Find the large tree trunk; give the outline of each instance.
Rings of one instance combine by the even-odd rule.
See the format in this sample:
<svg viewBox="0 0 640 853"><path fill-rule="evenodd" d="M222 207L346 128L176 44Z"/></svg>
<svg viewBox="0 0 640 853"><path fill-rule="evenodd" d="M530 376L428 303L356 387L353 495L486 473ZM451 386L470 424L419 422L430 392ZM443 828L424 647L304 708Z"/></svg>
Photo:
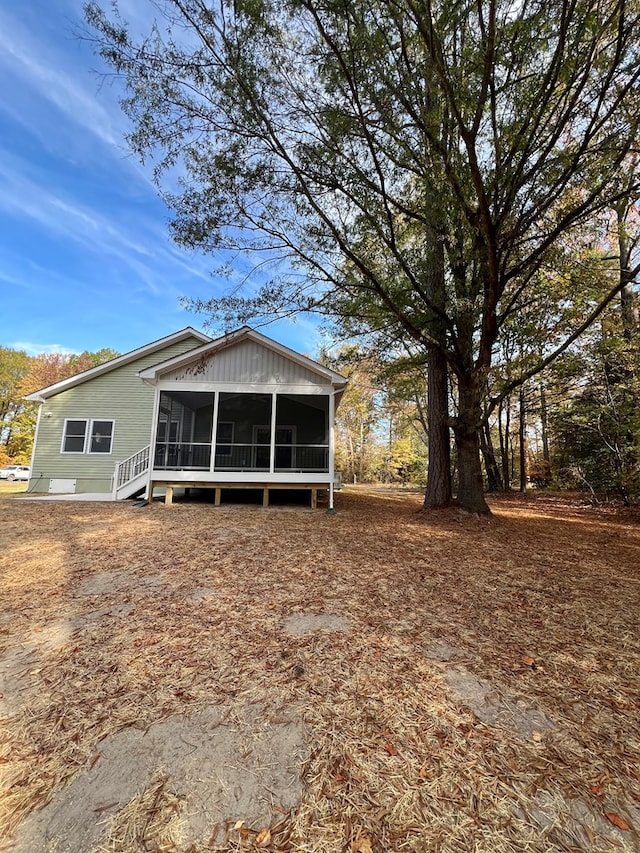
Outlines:
<svg viewBox="0 0 640 853"><path fill-rule="evenodd" d="M459 378L458 387L458 415L454 429L454 433L458 459L458 502L461 509L474 514L490 515L491 511L485 500L480 452L480 400L478 392L471 383L467 384Z"/></svg>
<svg viewBox="0 0 640 853"><path fill-rule="evenodd" d="M503 486L501 472L495 454L489 424L485 423L479 434L481 451L483 456L488 485L488 492L503 491Z"/></svg>
<svg viewBox="0 0 640 853"><path fill-rule="evenodd" d="M428 349L427 378L428 403L427 408L428 432L428 460L427 483L424 501L424 508L435 508L447 506L452 500L451 465L448 401L448 364L444 352L446 333L441 317L435 309L429 322L429 333L441 344L442 349L432 344ZM444 247L435 230L427 227L425 236L431 259L425 282L425 287L430 299L437 308L444 311L446 303L446 291L444 271Z"/></svg>
<svg viewBox="0 0 640 853"><path fill-rule="evenodd" d="M429 351L427 375L428 393L428 472L424 503L424 508L434 508L447 506L452 500L450 440L448 418L448 367L446 359L442 352L435 347L431 347Z"/></svg>

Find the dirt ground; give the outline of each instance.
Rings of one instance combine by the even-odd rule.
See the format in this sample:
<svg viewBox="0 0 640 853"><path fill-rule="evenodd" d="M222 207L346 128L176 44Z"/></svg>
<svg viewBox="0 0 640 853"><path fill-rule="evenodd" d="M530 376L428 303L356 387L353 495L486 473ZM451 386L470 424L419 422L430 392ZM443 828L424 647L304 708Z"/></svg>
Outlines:
<svg viewBox="0 0 640 853"><path fill-rule="evenodd" d="M557 851L640 851L640 515L628 510L595 509L570 498L534 496L493 499L491 520L472 519L453 510L420 514L420 495L386 490L350 489L336 496L336 515L300 506L263 507L192 502L164 505L32 503L16 496L0 500L0 849L24 853L91 853L149 851L261 850L330 853Z"/></svg>

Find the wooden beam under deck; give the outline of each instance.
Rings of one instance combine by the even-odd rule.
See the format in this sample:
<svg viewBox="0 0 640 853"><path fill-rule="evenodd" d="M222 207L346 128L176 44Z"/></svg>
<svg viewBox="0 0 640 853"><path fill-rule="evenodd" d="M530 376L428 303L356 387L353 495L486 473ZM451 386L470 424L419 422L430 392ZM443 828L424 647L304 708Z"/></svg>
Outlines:
<svg viewBox="0 0 640 853"><path fill-rule="evenodd" d="M269 507L269 491L273 489L298 490L306 490L311 492L311 508L316 510L318 503L318 493L319 489L329 490L331 484L285 483L266 483L262 482L248 483L237 483L198 481L191 481L187 483L155 480L149 483L149 496L152 497L154 488L165 488L165 505L170 506L173 502L173 492L175 488L184 488L186 492L191 489L215 489L214 506L220 506L222 489L263 490L263 507Z"/></svg>

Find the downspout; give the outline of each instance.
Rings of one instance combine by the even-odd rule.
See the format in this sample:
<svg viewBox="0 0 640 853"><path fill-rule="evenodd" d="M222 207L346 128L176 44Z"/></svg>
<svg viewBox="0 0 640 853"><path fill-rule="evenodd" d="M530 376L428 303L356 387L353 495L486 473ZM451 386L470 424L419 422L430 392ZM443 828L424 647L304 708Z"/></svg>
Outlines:
<svg viewBox="0 0 640 853"><path fill-rule="evenodd" d="M31 491L31 480L33 476L35 457L39 433L40 422L44 403L42 400L38 405L38 411L34 436L34 439L30 463L30 470L31 474L27 488L27 492Z"/></svg>
<svg viewBox="0 0 640 853"><path fill-rule="evenodd" d="M272 404L270 434L270 462L269 464L270 474L275 474L275 443L277 419L277 393L275 390L272 394Z"/></svg>
<svg viewBox="0 0 640 853"><path fill-rule="evenodd" d="M336 390L334 386L329 397L329 507L328 511L331 515L335 512L334 507L334 489L335 467L334 457L335 441L334 429L335 409L335 398Z"/></svg>

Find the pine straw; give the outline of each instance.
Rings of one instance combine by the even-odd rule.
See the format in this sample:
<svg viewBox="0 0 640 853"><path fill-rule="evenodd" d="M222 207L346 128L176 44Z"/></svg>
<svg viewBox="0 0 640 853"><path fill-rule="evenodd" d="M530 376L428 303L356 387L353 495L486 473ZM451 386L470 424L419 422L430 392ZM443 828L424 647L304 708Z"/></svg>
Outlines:
<svg viewBox="0 0 640 853"><path fill-rule="evenodd" d="M167 790L168 777L162 776L150 782L143 792L133 798L109 820L107 841L99 847L99 853L137 853L141 850L159 853L175 850L175 845L180 836L180 800Z"/></svg>
<svg viewBox="0 0 640 853"><path fill-rule="evenodd" d="M640 734L640 523L634 514L593 509L556 500L496 500L491 521L468 518L453 510L422 515L419 495L362 492L338 495L336 516L301 509L183 504L151 506L3 503L1 590L7 618L0 622L0 652L24 645L27 677L19 713L3 720L0 738L0 822L8 838L25 816L46 803L82 768L97 760L100 739L131 726L145 727L177 713L194 713L208 704L262 703L267 717L287 708L302 708L310 750L302 772L306 791L298 809L273 828L268 849L312 853L406 851L506 851L591 850L638 849ZM513 727L486 725L448 689L435 648L444 644L456 650L455 662L493 685L507 705L523 698L554 721L557 731L531 737ZM178 850L180 808L166 779L159 779L117 815L107 851ZM282 627L293 613L340 614L350 619L351 632L291 636ZM591 834L571 821L571 807L578 801L599 817L608 812L623 816L634 829L602 837L597 822ZM258 849L256 831L234 830L221 850ZM548 825L540 826L540 796L545 796ZM43 636L49 641L44 653L29 645Z"/></svg>

